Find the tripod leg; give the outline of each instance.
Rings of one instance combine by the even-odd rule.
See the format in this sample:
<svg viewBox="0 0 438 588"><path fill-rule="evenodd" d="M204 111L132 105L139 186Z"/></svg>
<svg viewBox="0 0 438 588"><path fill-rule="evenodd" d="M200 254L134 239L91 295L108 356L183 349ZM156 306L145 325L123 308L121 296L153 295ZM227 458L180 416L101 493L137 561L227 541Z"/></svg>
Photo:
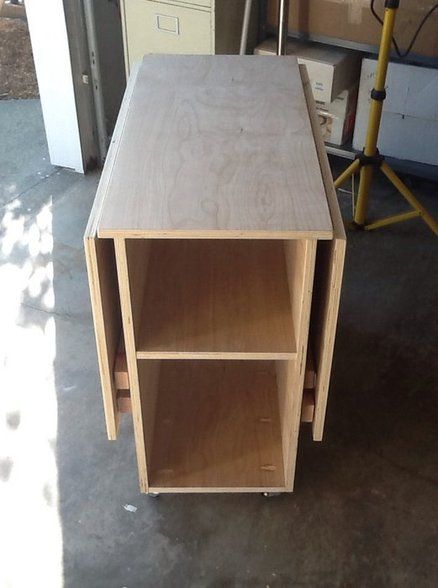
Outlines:
<svg viewBox="0 0 438 588"><path fill-rule="evenodd" d="M334 184L335 188L336 188L340 187L343 183L355 173L359 167L360 163L359 160L354 160L334 182Z"/></svg>
<svg viewBox="0 0 438 588"><path fill-rule="evenodd" d="M410 211L405 213L401 213L396 215L389 216L373 222L365 226L364 229L368 231L376 229L415 218L417 218L421 215L418 211L414 210L415 211Z"/></svg>
<svg viewBox="0 0 438 588"><path fill-rule="evenodd" d="M359 184L358 195L354 217L354 223L360 227L364 226L367 210L368 201L373 175L373 165L368 165L361 167Z"/></svg>
<svg viewBox="0 0 438 588"><path fill-rule="evenodd" d="M438 223L422 205L407 187L395 173L387 163L383 162L381 166L381 170L398 191L408 202L434 233L438 236Z"/></svg>

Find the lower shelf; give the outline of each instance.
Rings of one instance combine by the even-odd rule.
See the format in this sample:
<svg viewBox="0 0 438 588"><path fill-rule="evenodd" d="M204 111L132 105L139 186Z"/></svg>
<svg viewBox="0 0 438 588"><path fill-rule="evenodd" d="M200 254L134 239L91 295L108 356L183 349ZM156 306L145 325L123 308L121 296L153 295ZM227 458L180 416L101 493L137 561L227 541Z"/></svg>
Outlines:
<svg viewBox="0 0 438 588"><path fill-rule="evenodd" d="M139 361L139 369L143 406L155 406L153 422L146 423L145 437L148 456L148 479L151 492L281 491L285 489L281 431L279 413L279 405L274 362L262 361L161 361L155 387L148 384L150 371L147 361Z"/></svg>

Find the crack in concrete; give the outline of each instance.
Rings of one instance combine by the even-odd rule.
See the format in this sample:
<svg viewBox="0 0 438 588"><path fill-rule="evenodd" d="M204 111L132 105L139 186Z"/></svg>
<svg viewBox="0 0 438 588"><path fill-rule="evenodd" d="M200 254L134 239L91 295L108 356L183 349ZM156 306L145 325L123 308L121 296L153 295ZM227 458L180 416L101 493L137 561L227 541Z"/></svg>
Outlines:
<svg viewBox="0 0 438 588"><path fill-rule="evenodd" d="M59 316L57 317L71 319L77 318L75 315L67 312L61 313L63 312L58 312L54 310L47 310L43 308L30 304L26 302L21 302L21 306L40 312L44 313L48 315Z"/></svg>
<svg viewBox="0 0 438 588"><path fill-rule="evenodd" d="M55 169L49 174L41 178L36 182L18 194L14 195L14 197L2 204L2 207L5 207L9 205L17 199L21 197L26 194L29 190L31 190L50 178L57 172L60 171L57 169L59 168Z"/></svg>

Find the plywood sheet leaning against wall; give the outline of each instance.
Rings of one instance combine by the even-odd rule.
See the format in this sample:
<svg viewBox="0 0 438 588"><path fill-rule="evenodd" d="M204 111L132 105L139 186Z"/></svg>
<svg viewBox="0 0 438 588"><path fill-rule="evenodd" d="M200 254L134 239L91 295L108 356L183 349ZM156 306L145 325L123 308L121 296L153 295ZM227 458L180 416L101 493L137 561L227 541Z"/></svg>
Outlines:
<svg viewBox="0 0 438 588"><path fill-rule="evenodd" d="M333 227L333 240L324 242L318 241L313 301L310 328L310 345L314 354L316 369L315 406L313 424L313 437L316 442L322 440L334 347L346 247L346 236L324 144L319 129L319 125L314 102L305 66L300 66L300 69L312 127L314 134L322 176L324 181Z"/></svg>

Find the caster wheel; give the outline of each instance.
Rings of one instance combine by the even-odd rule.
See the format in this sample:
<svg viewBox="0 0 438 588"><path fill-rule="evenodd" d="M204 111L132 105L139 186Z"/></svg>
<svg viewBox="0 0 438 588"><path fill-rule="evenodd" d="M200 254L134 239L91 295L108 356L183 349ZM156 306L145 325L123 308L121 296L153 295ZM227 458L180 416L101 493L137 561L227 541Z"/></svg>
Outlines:
<svg viewBox="0 0 438 588"><path fill-rule="evenodd" d="M265 497L269 498L273 497L277 497L281 495L283 493L279 492L264 492L262 495Z"/></svg>
<svg viewBox="0 0 438 588"><path fill-rule="evenodd" d="M151 492L147 494L149 495L148 496L152 498L157 498L161 495L159 493Z"/></svg>

